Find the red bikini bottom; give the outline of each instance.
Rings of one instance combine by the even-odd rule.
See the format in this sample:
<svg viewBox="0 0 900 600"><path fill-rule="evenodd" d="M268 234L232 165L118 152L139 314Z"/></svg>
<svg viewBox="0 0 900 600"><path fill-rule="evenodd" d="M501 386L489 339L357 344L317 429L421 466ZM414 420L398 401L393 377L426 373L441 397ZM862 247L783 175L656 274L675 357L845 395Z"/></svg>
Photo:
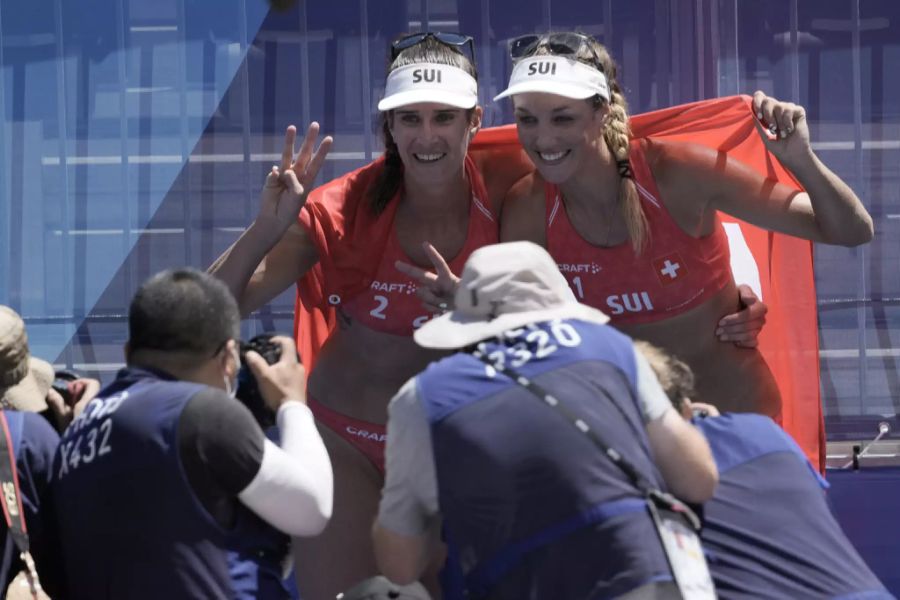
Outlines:
<svg viewBox="0 0 900 600"><path fill-rule="evenodd" d="M386 430L385 426L352 418L328 408L308 395L307 404L317 420L326 426L339 436L347 441L366 457L383 476L385 472L385 448Z"/></svg>

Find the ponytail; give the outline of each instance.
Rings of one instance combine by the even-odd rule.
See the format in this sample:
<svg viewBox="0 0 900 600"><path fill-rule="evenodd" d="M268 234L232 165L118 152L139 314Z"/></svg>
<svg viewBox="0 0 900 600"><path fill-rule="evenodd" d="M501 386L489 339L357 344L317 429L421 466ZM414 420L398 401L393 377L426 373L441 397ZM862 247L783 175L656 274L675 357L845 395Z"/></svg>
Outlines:
<svg viewBox="0 0 900 600"><path fill-rule="evenodd" d="M609 117L604 133L604 138L618 165L621 178L619 187L618 200L634 250L636 254L640 255L649 242L649 226L643 211L630 164L630 143L631 135L628 119L626 102L616 81L610 77L611 98L609 104Z"/></svg>
<svg viewBox="0 0 900 600"><path fill-rule="evenodd" d="M590 36L586 36L589 40L587 45L581 48L577 54L576 59L604 73L607 79L610 92L610 99L608 103L598 95L589 100L597 110L605 104L609 107L608 120L603 134L604 140L614 157L620 177L619 191L617 200L635 253L640 255L649 243L649 225L642 208L630 161L630 150L631 134L628 117L626 101L619 86L616 75L617 66L605 47ZM550 50L540 46L535 54L551 54Z"/></svg>

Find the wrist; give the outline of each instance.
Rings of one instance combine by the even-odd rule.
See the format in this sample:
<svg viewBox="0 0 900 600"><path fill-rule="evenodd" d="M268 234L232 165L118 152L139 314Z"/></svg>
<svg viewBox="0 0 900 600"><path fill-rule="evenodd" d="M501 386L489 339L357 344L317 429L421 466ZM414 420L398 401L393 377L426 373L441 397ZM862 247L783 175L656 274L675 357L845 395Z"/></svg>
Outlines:
<svg viewBox="0 0 900 600"><path fill-rule="evenodd" d="M793 174L799 178L809 172L818 170L819 161L810 145L803 150L795 153L789 156L784 156L781 160L782 164Z"/></svg>
<svg viewBox="0 0 900 600"><path fill-rule="evenodd" d="M292 224L292 222L285 222L272 215L266 215L260 214L250 226L250 230L266 239L276 240L280 239L287 230Z"/></svg>

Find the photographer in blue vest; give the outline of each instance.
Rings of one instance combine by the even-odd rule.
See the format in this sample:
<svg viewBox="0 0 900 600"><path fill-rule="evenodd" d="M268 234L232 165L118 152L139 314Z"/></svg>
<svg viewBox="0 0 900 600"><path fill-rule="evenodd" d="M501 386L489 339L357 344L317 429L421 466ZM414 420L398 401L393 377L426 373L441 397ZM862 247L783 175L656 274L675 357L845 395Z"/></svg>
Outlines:
<svg viewBox="0 0 900 600"><path fill-rule="evenodd" d="M700 536L719 599L764 598L771 600L832 599L884 600L893 598L860 557L834 517L826 500L827 483L814 468L791 437L767 416L748 413L728 413L721 415L714 406L690 401L694 395L693 374L686 364L652 345L641 342L636 344L657 374L659 381L675 407L685 419L692 419L709 443L719 471L719 483L713 497L704 504L702 510L704 525Z"/></svg>
<svg viewBox="0 0 900 600"><path fill-rule="evenodd" d="M398 585L414 581L421 573L440 525L449 548L443 598L675 598L679 598L651 500L665 497L671 507L679 504L666 491L686 501L701 502L712 496L718 475L704 438L672 408L642 355L636 352L631 339L612 328L603 312L578 303L552 258L544 249L527 241L481 247L467 260L455 298L455 309L427 323L413 335L422 347L461 351L432 364L403 387L389 404L386 481L373 533L378 563L384 574Z"/></svg>
<svg viewBox="0 0 900 600"><path fill-rule="evenodd" d="M282 446L269 442L246 406L233 399L239 365L239 311L227 287L210 275L191 269L163 271L143 284L132 301L129 313L129 338L125 350L127 365L89 404L63 435L54 465L51 493L57 519L61 570L50 591L53 598L115 599L206 598L287 598L282 576L289 535L314 536L326 526L332 507L332 473L328 456L305 402L305 375L289 338L274 337L281 345L281 359L271 365L257 353L245 354L267 406L275 412Z"/></svg>

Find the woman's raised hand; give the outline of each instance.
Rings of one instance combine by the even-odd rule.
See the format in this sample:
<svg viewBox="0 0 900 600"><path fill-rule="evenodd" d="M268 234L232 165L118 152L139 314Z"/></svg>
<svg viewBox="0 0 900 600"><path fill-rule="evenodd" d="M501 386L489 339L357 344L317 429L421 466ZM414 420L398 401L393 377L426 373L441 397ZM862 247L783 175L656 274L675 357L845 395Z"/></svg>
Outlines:
<svg viewBox="0 0 900 600"><path fill-rule="evenodd" d="M324 162L333 141L331 137L326 135L315 148L319 133L319 124L313 121L308 127L299 152L295 158L294 149L297 132L295 125L288 126L286 130L281 162L280 166L275 164L267 176L262 190L258 220L269 220L284 231L294 223L312 188L313 183Z"/></svg>
<svg viewBox="0 0 900 600"><path fill-rule="evenodd" d="M752 98L752 108L757 119L757 128L765 144L771 153L777 157L784 165L791 169L791 163L808 157L811 152L810 135L805 110L802 106L793 103L780 101L767 95L761 91L756 91Z"/></svg>
<svg viewBox="0 0 900 600"><path fill-rule="evenodd" d="M441 313L453 308L454 302L454 296L460 280L451 270L441 254L427 241L422 245L434 268L434 272L419 267L402 261L396 261L395 266L398 270L419 282L416 293L428 310L435 313Z"/></svg>

